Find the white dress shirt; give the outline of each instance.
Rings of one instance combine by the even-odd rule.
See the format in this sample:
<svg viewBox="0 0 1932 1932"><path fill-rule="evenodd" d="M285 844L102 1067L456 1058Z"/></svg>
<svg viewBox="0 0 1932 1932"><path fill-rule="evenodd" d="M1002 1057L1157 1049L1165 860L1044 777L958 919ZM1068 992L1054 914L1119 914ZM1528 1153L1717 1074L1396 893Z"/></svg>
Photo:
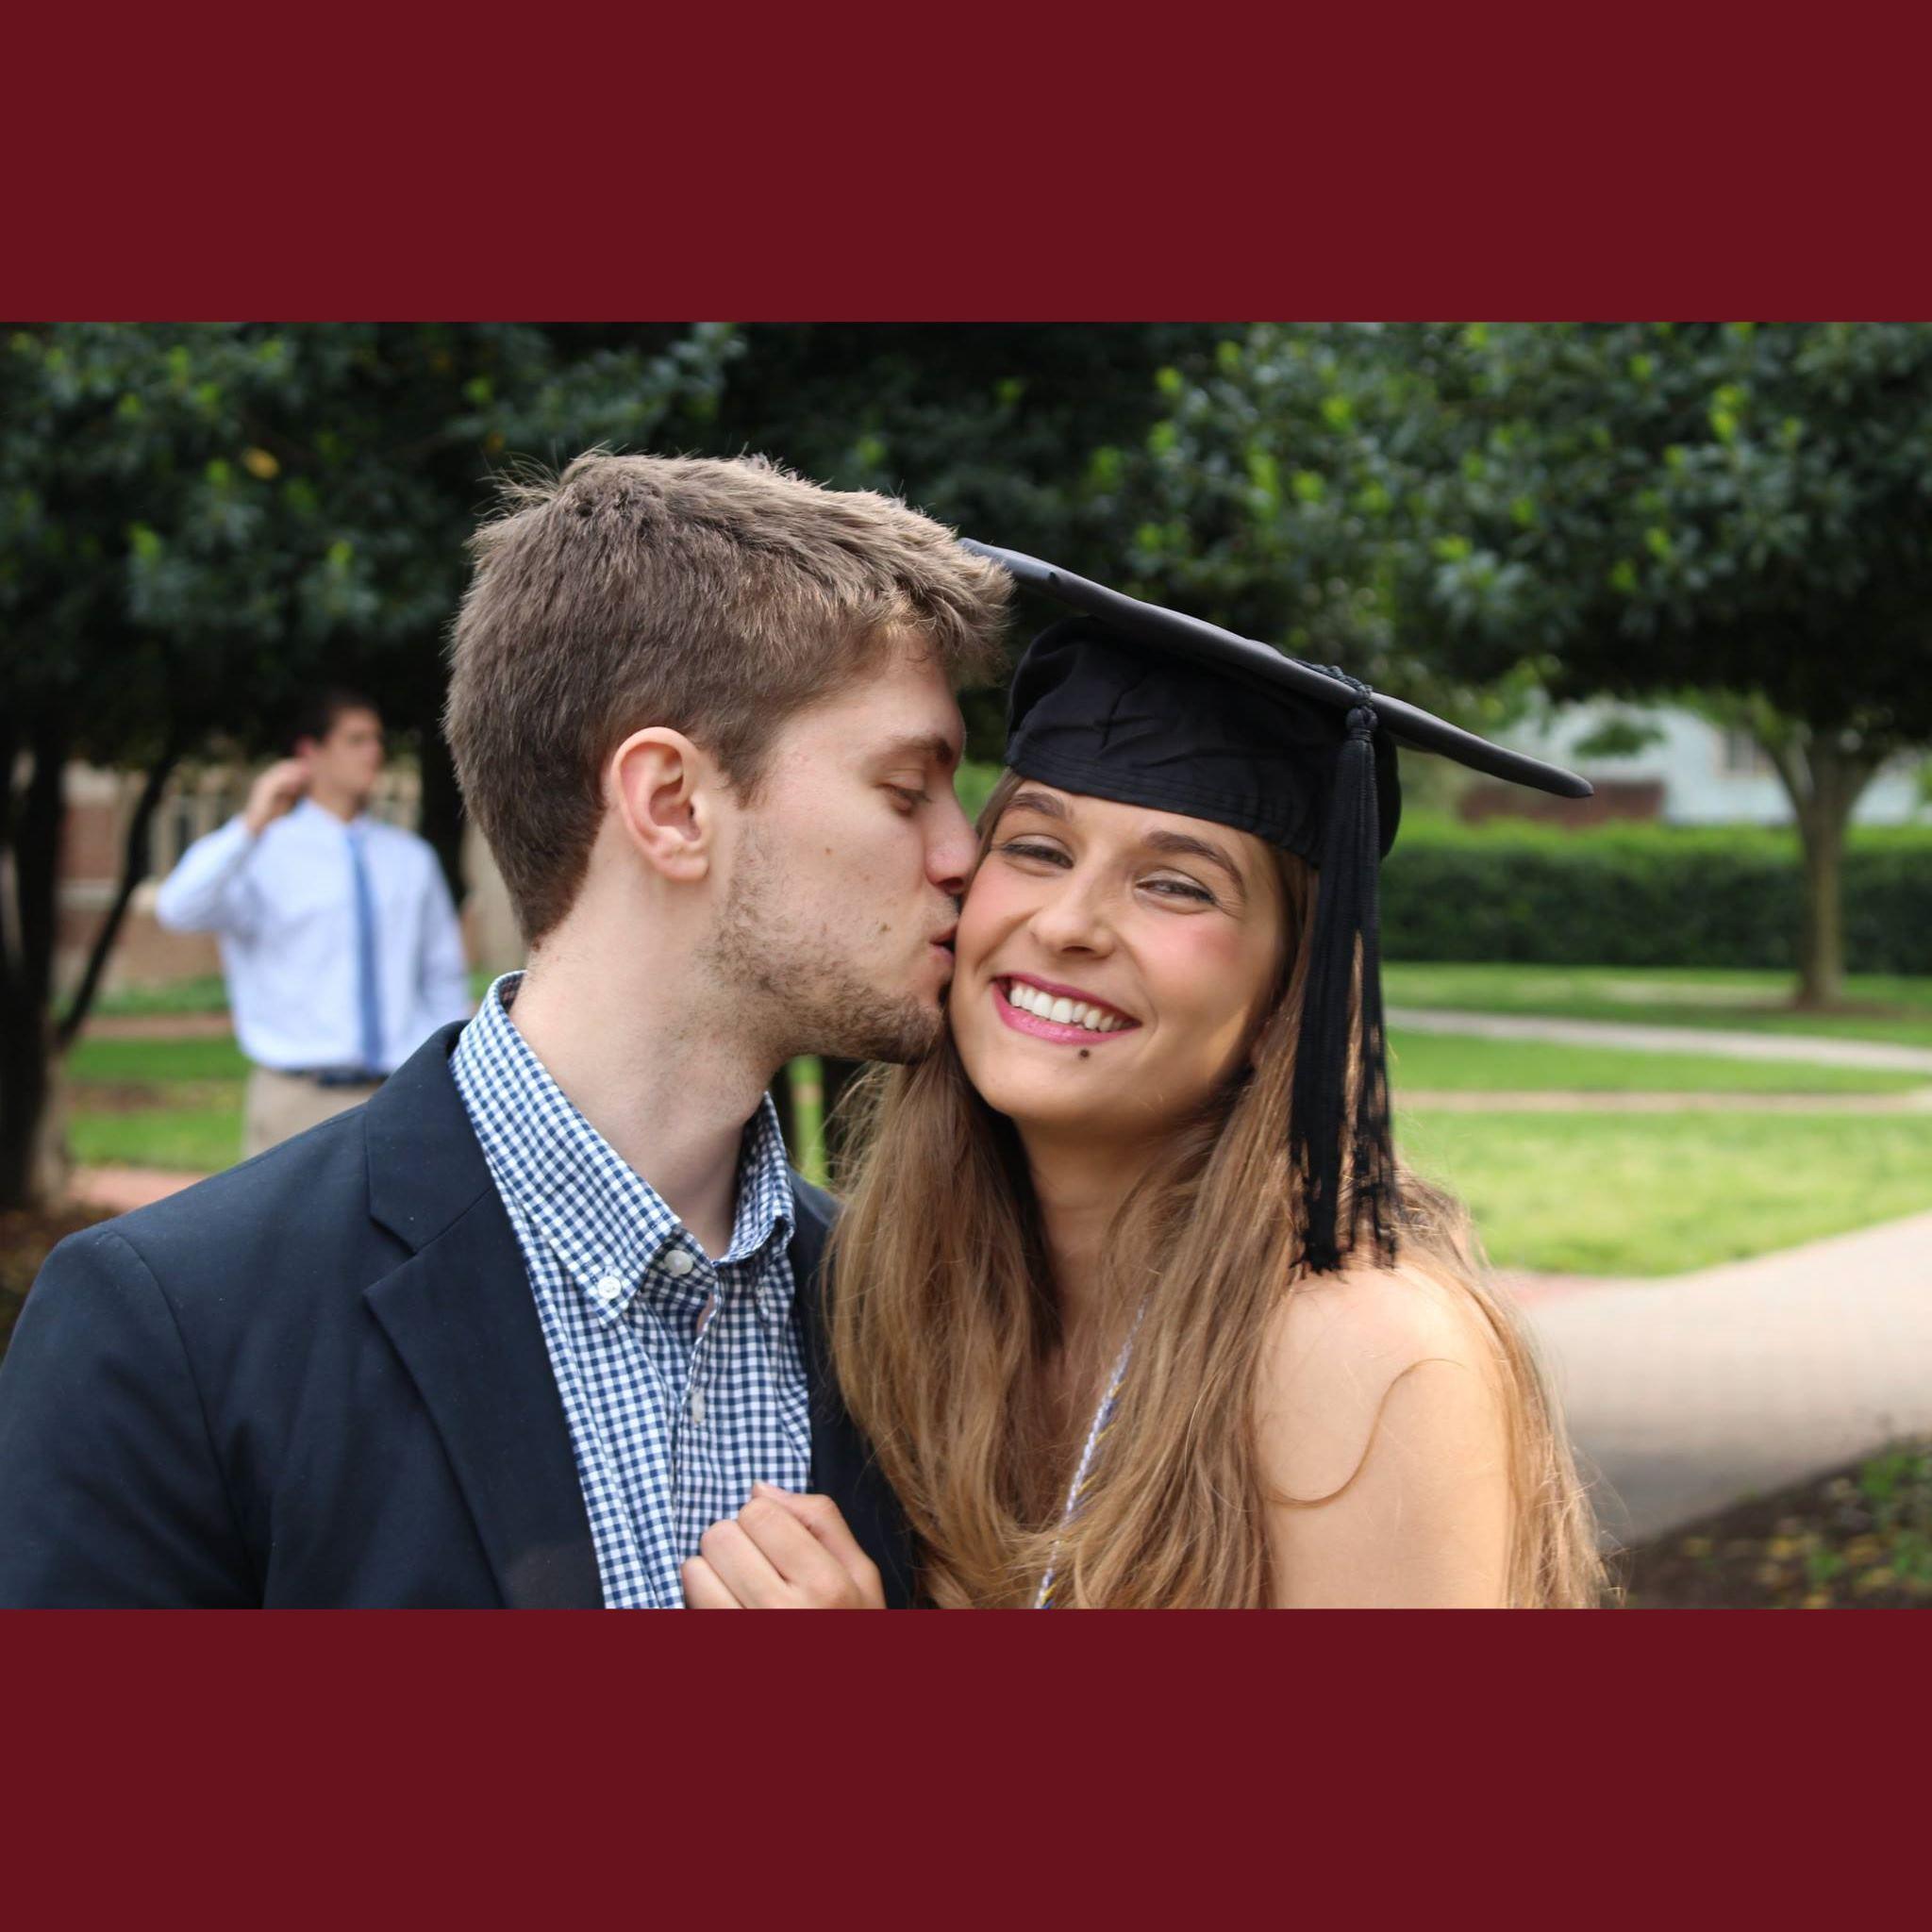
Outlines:
<svg viewBox="0 0 1932 1932"><path fill-rule="evenodd" d="M218 935L239 1043L256 1064L284 1072L356 1068L363 1063L358 990L355 885L350 826L308 798L254 838L240 815L194 843L159 889L154 908L159 924L177 931L212 931ZM354 823L363 842L373 896L381 1054L376 1073L391 1073L438 1026L469 1016L465 953L457 915L434 850L418 836L363 815Z"/></svg>

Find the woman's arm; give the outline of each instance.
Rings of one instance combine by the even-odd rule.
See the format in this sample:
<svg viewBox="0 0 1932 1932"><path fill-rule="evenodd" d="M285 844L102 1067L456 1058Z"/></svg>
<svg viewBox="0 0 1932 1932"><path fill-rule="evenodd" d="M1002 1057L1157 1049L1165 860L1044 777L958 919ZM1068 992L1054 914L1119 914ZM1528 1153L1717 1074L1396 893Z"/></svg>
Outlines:
<svg viewBox="0 0 1932 1932"><path fill-rule="evenodd" d="M1280 1607L1484 1607L1507 1603L1511 1507L1507 1415L1493 1346L1478 1309L1452 1287L1411 1268L1361 1269L1309 1280L1293 1290L1267 1337L1257 1391L1257 1424L1274 1602Z"/></svg>

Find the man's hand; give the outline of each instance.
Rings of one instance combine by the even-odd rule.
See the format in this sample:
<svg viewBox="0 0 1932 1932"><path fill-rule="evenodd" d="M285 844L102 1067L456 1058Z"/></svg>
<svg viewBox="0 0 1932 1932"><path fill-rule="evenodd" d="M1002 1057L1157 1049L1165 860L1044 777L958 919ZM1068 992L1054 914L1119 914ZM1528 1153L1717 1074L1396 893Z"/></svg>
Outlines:
<svg viewBox="0 0 1932 1932"><path fill-rule="evenodd" d="M309 785L309 768L307 759L292 757L269 767L253 784L244 810L244 822L251 835L258 836L270 823L288 812L305 792Z"/></svg>
<svg viewBox="0 0 1932 1932"><path fill-rule="evenodd" d="M701 1540L700 1555L684 1563L682 1574L688 1608L885 1608L879 1572L859 1546L836 1506L824 1495L792 1493L759 1482L737 1518L713 1524Z"/></svg>

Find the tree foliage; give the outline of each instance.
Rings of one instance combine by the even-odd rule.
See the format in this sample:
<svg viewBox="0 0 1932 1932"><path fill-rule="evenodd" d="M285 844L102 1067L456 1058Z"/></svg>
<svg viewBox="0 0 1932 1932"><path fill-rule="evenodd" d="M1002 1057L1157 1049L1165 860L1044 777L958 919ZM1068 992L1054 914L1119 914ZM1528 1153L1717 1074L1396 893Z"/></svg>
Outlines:
<svg viewBox="0 0 1932 1932"><path fill-rule="evenodd" d="M0 917L0 1204L24 1197L46 1114L50 1057L75 1033L142 864L145 823L176 759L213 749L248 754L276 749L293 706L321 682L365 688L423 760L425 830L455 871L460 807L439 731L444 639L467 573L466 541L505 469L560 465L587 447L771 455L827 483L898 491L964 528L1075 558L1104 554L1106 515L1085 511L1089 453L1138 442L1160 408L1154 374L1203 332L1158 327L1119 330L1102 357L1084 333L1053 329L416 325L57 325L14 331L0 354L0 855L15 858ZM80 991L58 1026L51 1010L62 768L74 757L146 774L119 896ZM996 751L997 701L974 708L978 750Z"/></svg>
<svg viewBox="0 0 1932 1932"><path fill-rule="evenodd" d="M1693 698L1757 733L1790 791L1810 870L1802 992L1829 1001L1842 974L1837 869L1845 823L1862 787L1886 759L1932 737L1932 330L1919 325L1625 325L1270 327L1253 330L1196 380L1170 377L1171 413L1155 430L1143 466L1148 507L1136 549L1143 572L1203 595L1301 652L1341 651L1394 688L1490 687L1527 670L1553 697Z"/></svg>
<svg viewBox="0 0 1932 1932"><path fill-rule="evenodd" d="M27 1198L49 1172L45 1134L51 1056L75 1037L143 862L145 824L177 758L217 744L255 752L275 746L305 691L337 681L365 687L423 754L426 827L449 861L458 844L455 790L438 731L444 631L463 580L463 539L491 496L490 471L512 450L509 425L572 420L580 440L649 438L711 404L732 344L729 330L690 329L664 342L571 362L549 330L510 325L180 326L102 325L16 330L0 361L0 855L13 859L0 910L0 1206ZM51 1006L64 767L74 757L146 771L119 893L75 1000L57 1026Z"/></svg>
<svg viewBox="0 0 1932 1932"><path fill-rule="evenodd" d="M104 761L123 759L165 720L261 744L283 710L320 677L367 683L414 722L413 693L440 687L440 640L464 576L463 539L491 496L491 473L512 448L509 430L570 416L579 437L649 438L680 411L701 411L729 352L729 333L695 331L664 351L566 370L545 330L513 325L206 326L165 331L124 325L20 332L9 344L7 368L5 582L0 582L0 615L26 661L9 652L8 688L37 712L67 715Z"/></svg>
<svg viewBox="0 0 1932 1932"><path fill-rule="evenodd" d="M833 488L877 490L901 496L965 534L1037 554L1105 578L1116 575L1127 536L1126 501L1117 486L1167 406L1159 375L1175 362L1193 367L1225 332L1199 325L1145 325L1092 329L1053 325L814 325L745 326L712 418L690 446L708 455L762 449ZM965 705L971 755L997 760L1004 743L1004 692L970 694ZM1043 606L1019 614L1043 619L1055 613Z"/></svg>

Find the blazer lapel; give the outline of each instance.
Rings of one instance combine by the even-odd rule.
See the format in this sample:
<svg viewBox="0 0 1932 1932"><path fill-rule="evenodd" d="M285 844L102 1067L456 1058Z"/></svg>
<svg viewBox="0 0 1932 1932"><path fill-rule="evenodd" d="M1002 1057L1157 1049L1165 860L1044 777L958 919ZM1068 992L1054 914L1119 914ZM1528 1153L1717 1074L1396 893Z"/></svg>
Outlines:
<svg viewBox="0 0 1932 1932"><path fill-rule="evenodd" d="M409 1259L366 1290L365 1299L409 1372L441 1436L506 1603L513 1607L601 1607L601 1583L569 1432L522 1254L450 1074L446 1059L459 1026L434 1037L369 1103L366 1117L372 1214L414 1251Z"/></svg>
<svg viewBox="0 0 1932 1932"><path fill-rule="evenodd" d="M913 1567L909 1532L903 1514L870 1449L845 1407L832 1370L824 1306L824 1250L837 1207L831 1197L793 1176L794 1236L789 1251L808 1392L813 1488L837 1503L859 1543L879 1569L888 1607L907 1607L911 1602Z"/></svg>

